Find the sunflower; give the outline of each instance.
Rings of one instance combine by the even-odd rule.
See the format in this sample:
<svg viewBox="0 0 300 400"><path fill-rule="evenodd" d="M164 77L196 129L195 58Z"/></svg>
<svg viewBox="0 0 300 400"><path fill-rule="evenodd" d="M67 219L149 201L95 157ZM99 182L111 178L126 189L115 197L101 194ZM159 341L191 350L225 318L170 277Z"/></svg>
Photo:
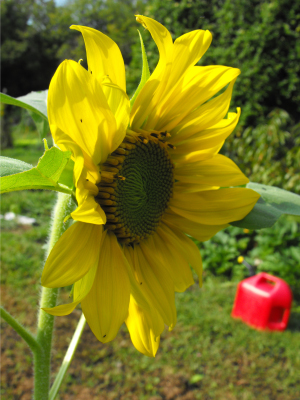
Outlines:
<svg viewBox="0 0 300 400"><path fill-rule="evenodd" d="M53 315L67 315L80 303L88 324L100 342L112 341L125 320L134 346L145 355L154 356L158 348L160 336L166 324L171 331L176 322L175 291L182 292L195 282L190 267L195 270L201 283L202 263L199 249L191 238L204 242L231 222L244 218L251 210L260 196L251 189L230 187L247 184L248 180L231 160L218 153L226 139L236 126L241 112L228 113L233 86L240 70L224 66L195 66L210 45L212 37L210 31L196 30L179 37L174 43L168 30L158 22L145 16L137 16L137 20L150 32L159 50L160 58L156 68L138 95L131 110L126 90L124 62L118 46L107 36L91 28L80 26L71 26L83 34L87 53L88 71L74 61L66 60L58 68L50 84L48 99L48 112L51 131L56 144L63 150L71 150L74 163L74 181L78 206L71 216L76 222L61 236L47 259L42 277L43 286L54 288L73 284L73 302L44 310ZM225 87L223 93L215 96Z"/></svg>

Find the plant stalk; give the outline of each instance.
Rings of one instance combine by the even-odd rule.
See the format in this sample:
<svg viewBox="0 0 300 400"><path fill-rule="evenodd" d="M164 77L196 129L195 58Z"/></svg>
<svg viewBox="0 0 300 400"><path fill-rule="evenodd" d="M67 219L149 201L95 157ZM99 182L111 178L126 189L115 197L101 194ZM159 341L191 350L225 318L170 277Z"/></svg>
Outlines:
<svg viewBox="0 0 300 400"><path fill-rule="evenodd" d="M35 379L34 386L34 400L49 400L50 376L50 370L51 350L54 320L54 316L48 314L41 309L55 307L59 289L45 288L43 286L40 300L37 333L36 340L42 350L34 353L34 375ZM58 193L57 203L54 208L52 216L52 224L50 232L46 257L47 257L57 241L66 229L64 222L64 218L72 211L71 196L68 194Z"/></svg>

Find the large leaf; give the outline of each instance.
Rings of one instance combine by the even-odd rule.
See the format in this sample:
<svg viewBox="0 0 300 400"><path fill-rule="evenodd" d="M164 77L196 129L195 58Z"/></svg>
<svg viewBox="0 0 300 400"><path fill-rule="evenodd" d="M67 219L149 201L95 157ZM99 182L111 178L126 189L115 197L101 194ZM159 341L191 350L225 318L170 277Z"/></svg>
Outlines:
<svg viewBox="0 0 300 400"><path fill-rule="evenodd" d="M18 97L19 98L14 98L10 96L0 92L0 99L4 104L8 104L18 106L34 112L47 121L48 120L47 111L47 100L48 90L38 92L32 92L24 96Z"/></svg>
<svg viewBox="0 0 300 400"><path fill-rule="evenodd" d="M32 165L19 160L1 156L0 159L1 164L0 165L0 177L2 177L27 171L28 170L32 169L33 167Z"/></svg>
<svg viewBox="0 0 300 400"><path fill-rule="evenodd" d="M141 80L138 87L137 87L136 91L130 101L131 109L139 93L149 78L150 77L150 73L148 64L147 57L143 41L142 37L139 31L138 31L140 39L141 44L142 56L143 63Z"/></svg>
<svg viewBox="0 0 300 400"><path fill-rule="evenodd" d="M17 161L6 157L1 157L0 173L1 193L29 189L41 189L54 190L66 192L72 192L69 188L60 185L59 179L71 156L71 152L69 151L64 152L53 146L51 149L45 151L44 155L41 157L37 166L30 169L26 169L31 165Z"/></svg>
<svg viewBox="0 0 300 400"><path fill-rule="evenodd" d="M232 222L231 225L243 228L254 229L258 229L271 227L279 218L283 214L300 215L300 196L298 195L279 188L250 182L247 187L255 191L261 195L261 197L252 210L245 218L239 221Z"/></svg>
<svg viewBox="0 0 300 400"><path fill-rule="evenodd" d="M32 118L36 126L38 132L40 136L40 138L45 138L43 137L47 136L50 131L48 120L46 120L39 115L29 110L27 110L27 111Z"/></svg>
<svg viewBox="0 0 300 400"><path fill-rule="evenodd" d="M37 129L39 133L42 137L46 135L49 131L49 127L47 113L47 100L48 90L38 92L32 92L24 96L14 98L5 94L0 93L0 98L1 102L5 104L14 105L26 109L33 119L36 125Z"/></svg>
<svg viewBox="0 0 300 400"><path fill-rule="evenodd" d="M300 216L300 196L296 194L276 187L250 182L246 186L260 194L263 199L274 208L281 212L283 214L297 215Z"/></svg>

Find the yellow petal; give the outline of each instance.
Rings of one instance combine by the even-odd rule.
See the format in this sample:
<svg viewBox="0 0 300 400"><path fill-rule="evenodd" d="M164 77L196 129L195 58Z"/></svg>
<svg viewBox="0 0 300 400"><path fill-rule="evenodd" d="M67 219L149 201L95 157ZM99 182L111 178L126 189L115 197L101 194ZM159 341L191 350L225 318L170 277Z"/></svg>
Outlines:
<svg viewBox="0 0 300 400"><path fill-rule="evenodd" d="M140 15L136 15L136 20L144 26L150 33L158 48L161 60L167 61L171 56L173 49L173 42L171 36L169 32L163 25L151 18Z"/></svg>
<svg viewBox="0 0 300 400"><path fill-rule="evenodd" d="M136 272L136 263L137 257L134 256L133 248L128 246L124 246L123 251L129 267L128 272L128 276L130 281L131 291L131 295L134 299L138 306L146 311L151 314L151 310L154 309L153 305L149 303L148 299L146 298L144 286L140 284L140 276Z"/></svg>
<svg viewBox="0 0 300 400"><path fill-rule="evenodd" d="M167 76L165 76L166 82L165 86L161 88L160 92L156 94L156 98L153 99L153 104L156 103L156 106L149 115L145 127L158 129L162 126L160 121L162 110L172 97L177 93L182 91L182 81L184 76L199 60L206 51L211 43L212 37L210 31L196 30L185 34L178 38L174 43L172 55L171 66Z"/></svg>
<svg viewBox="0 0 300 400"><path fill-rule="evenodd" d="M162 220L166 224L172 229L177 228L201 242L208 240L212 237L219 231L227 227L229 224L217 225L210 225L200 224L191 220L185 218L172 212L173 211L169 211L165 213Z"/></svg>
<svg viewBox="0 0 300 400"><path fill-rule="evenodd" d="M216 124L212 126L205 130L201 131L201 130L187 139L187 140L176 145L176 148L172 150L172 156L183 155L187 155L194 152L198 150L205 152L205 150L210 149L223 143L225 140L232 132L235 128L238 122L241 113L241 109L237 107L237 113L228 113L228 119L223 119Z"/></svg>
<svg viewBox="0 0 300 400"><path fill-rule="evenodd" d="M133 249L129 248L125 249L126 258L131 259L130 262L134 269L137 281L140 285L141 295L132 289L135 299L139 306L149 312L152 308L157 310L157 311L165 323L172 328L176 322L176 311L174 297L174 284L169 274L162 263L155 255L155 249L151 248L149 251L149 245L148 240ZM144 297L147 301L142 301ZM150 308L146 307L149 303Z"/></svg>
<svg viewBox="0 0 300 400"><path fill-rule="evenodd" d="M119 48L114 41L104 34L92 28L83 26L73 25L69 28L80 31L82 33L85 43L89 70L101 83L103 75L108 75L114 84L116 84L126 92L125 69L123 58Z"/></svg>
<svg viewBox="0 0 300 400"><path fill-rule="evenodd" d="M212 158L216 155L218 154L224 143L225 142L221 142L216 146L212 147L208 149L199 150L190 152L190 153L179 154L172 151L170 154L172 161L176 163L179 167L185 164L196 163L196 162L208 160Z"/></svg>
<svg viewBox="0 0 300 400"><path fill-rule="evenodd" d="M88 294L82 301L82 310L91 329L99 341L104 342L111 341L116 335L121 325L125 320L128 314L130 291L130 286L126 264L127 262L114 234L105 230L106 234L101 245L99 264L93 286Z"/></svg>
<svg viewBox="0 0 300 400"><path fill-rule="evenodd" d="M196 66L188 70L184 75L180 89L170 97L164 106L156 126L156 130L165 130L170 131L182 121L185 117L202 104L216 95L219 91L240 74L240 70L239 69L222 66L206 66L204 67Z"/></svg>
<svg viewBox="0 0 300 400"><path fill-rule="evenodd" d="M164 328L164 321L158 310L156 310L155 305L152 301L152 293L149 294L149 289L147 285L142 280L142 275L140 271L139 262L138 256L136 251L131 247L125 246L123 250L126 258L130 267L129 271L129 275L131 287L131 301L133 301L140 311L147 315L147 322L151 321L151 331L155 337L153 338L158 338L162 332ZM130 312L128 317L129 319Z"/></svg>
<svg viewBox="0 0 300 400"><path fill-rule="evenodd" d="M245 176L233 161L223 155L217 154L213 158L199 162L189 163L176 167L174 173L174 178L180 182L197 183L203 185L208 185L224 187L242 185L248 183L249 179Z"/></svg>
<svg viewBox="0 0 300 400"><path fill-rule="evenodd" d="M72 151L75 164L73 173L74 179L74 183L76 187L76 198L79 206L70 214L74 220L83 222L97 224L97 225L106 223L106 215L94 198L98 194L98 189L95 183L100 181L100 174L91 161L88 161L88 166L92 169L88 170L85 165L88 159L85 159L80 147L73 142L65 139L66 135L65 135L64 140L61 141L60 146Z"/></svg>
<svg viewBox="0 0 300 400"><path fill-rule="evenodd" d="M83 203L76 208L76 210L71 213L71 215L74 220L83 222L89 224L102 225L106 223L106 216L104 212L100 206L95 200L93 196L88 196Z"/></svg>
<svg viewBox="0 0 300 400"><path fill-rule="evenodd" d="M193 268L196 272L199 278L199 285L202 286L202 260L200 252L196 244L183 233L181 232L185 232L180 225L174 226L170 229L168 225L164 223L161 223L160 231L160 235L163 240L169 240L172 242L173 246L187 261Z"/></svg>
<svg viewBox="0 0 300 400"><path fill-rule="evenodd" d="M188 73L188 72L200 59L207 50L210 45L212 38L212 34L208 31L200 30L196 30L187 33L183 35L176 39L174 43L172 73L172 80L169 81L167 86L166 91L173 89L173 84L175 84L181 79L183 75Z"/></svg>
<svg viewBox="0 0 300 400"><path fill-rule="evenodd" d="M125 322L129 331L132 342L138 351L139 351L145 355L152 357L154 357L158 349L160 341L160 336L155 333L155 329L153 329L153 325L159 325L159 329L160 333L163 331L164 327L163 321L157 312L153 309L151 314L143 309L137 304L131 295L129 306L129 313L127 318Z"/></svg>
<svg viewBox="0 0 300 400"><path fill-rule="evenodd" d="M68 135L92 160L95 165L105 161L108 155L112 150L112 145L116 131L116 121L110 109L100 84L82 67L78 63L69 60L63 62L59 67L51 81L48 96L48 112L51 131L53 133L55 142L59 145L61 139L60 135L56 136L57 128Z"/></svg>
<svg viewBox="0 0 300 400"><path fill-rule="evenodd" d="M166 73L166 69L170 62L173 50L173 42L170 33L163 25L152 19L141 15L137 15L137 21L141 23L147 29L148 29L158 48L160 57L158 65L140 92L134 103L131 113L130 125L135 129L140 128L152 109L156 103L153 103L153 98L156 92L160 89L160 85L163 77Z"/></svg>
<svg viewBox="0 0 300 400"><path fill-rule="evenodd" d="M116 121L116 131L112 143L112 151L118 148L125 136L126 130L128 126L129 121L130 107L130 102L128 97L126 93L119 87L111 83L103 83L102 88L105 95L110 108L115 117Z"/></svg>
<svg viewBox="0 0 300 400"><path fill-rule="evenodd" d="M178 126L177 126L171 131L172 137L170 141L175 144L188 139L189 137L216 124L225 117L229 107L232 94L233 86L236 79L234 79L229 85L225 92L201 106L191 113L184 118Z"/></svg>
<svg viewBox="0 0 300 400"><path fill-rule="evenodd" d="M135 273L137 257L134 257L134 251L131 247L125 246L123 250L129 266L129 275L131 287L131 291L129 311L128 317L125 321L130 332L131 338L136 348L144 354L150 355L154 356L158 347L160 335L164 329L164 321L152 303L151 305L146 297L145 287L138 279L138 274Z"/></svg>
<svg viewBox="0 0 300 400"><path fill-rule="evenodd" d="M84 166L85 162L83 152L81 148L65 133L55 125L52 125L52 134L59 142L59 147L56 141L56 145L63 151L71 151L72 153L71 159L75 162L74 166L73 175L75 187L79 179L83 173ZM86 155L89 159L89 162L92 164L90 157Z"/></svg>
<svg viewBox="0 0 300 400"><path fill-rule="evenodd" d="M94 184L100 181L100 177L99 168L95 167L91 160L85 153L85 156L78 145L70 140L68 136L62 132L60 132L61 141L59 146L63 149L67 149L72 151L72 157L75 163L73 172L74 182L76 189L76 198L79 206L71 214L72 218L77 221L96 224L106 224L106 215L94 198L98 192L98 187ZM88 169L86 166L87 163Z"/></svg>
<svg viewBox="0 0 300 400"><path fill-rule="evenodd" d="M240 108L237 108L237 113L228 113L228 119L223 119L216 124L202 131L200 130L196 133L188 137L188 139L179 143L176 143L176 147L170 153L172 160L177 163L183 164L210 159L219 152L222 147L225 140L235 128L239 119L241 111ZM176 135L169 140L172 142L176 142Z"/></svg>
<svg viewBox="0 0 300 400"><path fill-rule="evenodd" d="M102 232L102 227L95 225L78 222L74 224L63 234L55 245L47 259L43 272L41 280L43 286L53 288L67 286L77 281L85 275L94 264L98 262L99 254L99 244L101 240Z"/></svg>
<svg viewBox="0 0 300 400"><path fill-rule="evenodd" d="M146 296L151 304L152 303L171 330L176 325L176 313L174 293L174 285L171 277L160 260L155 254L155 249L148 240L143 242L133 250L137 256L138 261L136 265L137 273L141 279L140 283L145 287Z"/></svg>
<svg viewBox="0 0 300 400"><path fill-rule="evenodd" d="M203 185L196 184L184 182L175 182L174 185L174 191L176 190L186 193L192 193L209 190L217 190L220 188L219 186Z"/></svg>
<svg viewBox="0 0 300 400"><path fill-rule="evenodd" d="M156 256L160 258L160 260L165 267L169 273L174 283L174 287L176 292L181 292L185 291L188 287L195 283L187 260L179 250L176 246L173 240L173 235L171 236L168 231L158 227L156 233L149 239L153 241L153 245L156 250Z"/></svg>
<svg viewBox="0 0 300 400"><path fill-rule="evenodd" d="M69 315L75 308L79 303L80 302L71 302L73 303L64 304L51 308L42 308L44 311L51 315L56 316L60 316Z"/></svg>
<svg viewBox="0 0 300 400"><path fill-rule="evenodd" d="M77 188L79 179L84 177L84 179L88 178L91 182L96 183L100 181L99 167L94 164L90 156L81 149L78 144L73 141L70 136L69 136L56 126L52 125L52 136L58 138L59 144L59 148L64 151L70 150L72 153L71 159L75 162L73 173L74 183Z"/></svg>
<svg viewBox="0 0 300 400"><path fill-rule="evenodd" d="M169 207L173 212L192 221L202 224L213 225L221 225L240 220L244 218L252 209L259 198L261 196L251 189L241 188L230 188L211 191L207 191L196 193L190 193L188 194L175 192L174 197L170 200Z"/></svg>
<svg viewBox="0 0 300 400"><path fill-rule="evenodd" d="M51 308L43 308L43 310L52 315L58 316L67 315L71 313L74 309L87 295L91 289L94 282L95 277L98 266L98 263L95 263L85 276L81 279L75 283L73 293L73 302L66 304L61 305Z"/></svg>

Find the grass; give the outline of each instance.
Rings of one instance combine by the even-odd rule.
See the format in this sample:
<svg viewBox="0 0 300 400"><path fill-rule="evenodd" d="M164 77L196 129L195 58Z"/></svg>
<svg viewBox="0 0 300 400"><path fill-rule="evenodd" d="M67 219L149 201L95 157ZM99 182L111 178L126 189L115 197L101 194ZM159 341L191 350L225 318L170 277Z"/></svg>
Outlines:
<svg viewBox="0 0 300 400"><path fill-rule="evenodd" d="M52 192L43 191L30 191L26 192L13 192L2 195L2 214L10 211L36 219L36 223L32 226L20 225L14 221L2 221L1 245L2 261L2 268L1 283L6 283L22 290L23 285L32 285L31 289L35 291L39 291L41 270L44 258L44 246L46 242L48 234L48 227L50 220L52 205L55 199L56 194Z"/></svg>
<svg viewBox="0 0 300 400"><path fill-rule="evenodd" d="M68 374L60 391L59 400L83 399L154 400L232 399L251 400L295 400L300 398L300 355L298 351L300 338L300 301L294 301L288 329L282 333L256 331L230 316L236 290L237 282L228 282L225 276L216 277L205 271L203 289L195 285L185 292L175 295L179 321L172 332L165 331L162 336L160 349L155 359L145 357L136 351L132 345L126 327L122 327L116 339L105 345L97 341L87 325ZM55 199L55 193L36 191L6 193L2 197L2 214L9 211L35 218L38 224L26 227L11 221L2 221L2 275L1 279L3 304L9 311L34 332L36 321L36 313L44 255L43 247L48 233L51 209ZM30 351L12 329L4 323L1 328L3 353L2 360L2 385L1 394L8 400L30 400L32 392L32 371ZM58 369L80 314L78 308L69 316L57 318L53 351L53 377ZM15 157L20 149L20 159L35 164L42 153L42 149L36 141L24 150L24 138L20 138L14 149L3 151L4 156ZM231 238L221 236L203 251L204 256L209 258L209 254L223 244L223 248L233 246ZM60 295L60 302L68 300L68 290L62 289ZM245 246L241 237L241 243L237 250L242 251Z"/></svg>

